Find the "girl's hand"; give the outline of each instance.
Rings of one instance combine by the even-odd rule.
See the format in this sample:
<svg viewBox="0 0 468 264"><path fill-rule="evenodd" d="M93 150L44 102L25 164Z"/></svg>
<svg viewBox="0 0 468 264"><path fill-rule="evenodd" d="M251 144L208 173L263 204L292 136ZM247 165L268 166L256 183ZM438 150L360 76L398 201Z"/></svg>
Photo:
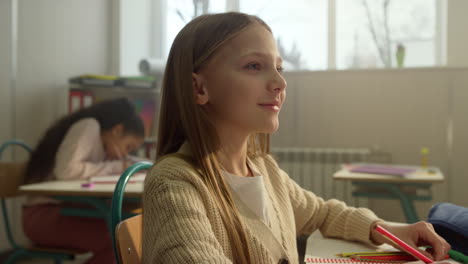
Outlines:
<svg viewBox="0 0 468 264"><path fill-rule="evenodd" d="M429 223L421 221L413 224L400 224L384 222L376 222L371 228L371 239L378 243L387 243L399 249L404 250L397 245L383 236L374 229L375 225L378 224L405 242L412 247L418 250L423 254L436 261L439 261L444 259L451 247L445 240L436 233L432 225ZM432 246L432 254L417 248L420 246Z"/></svg>
<svg viewBox="0 0 468 264"><path fill-rule="evenodd" d="M125 159L122 159L123 165L123 171L124 171L132 164L131 161L130 162L127 158L123 158Z"/></svg>
<svg viewBox="0 0 468 264"><path fill-rule="evenodd" d="M129 160L124 156L117 145L113 145L115 152L118 160L119 158L122 162L122 171L125 171L131 164Z"/></svg>

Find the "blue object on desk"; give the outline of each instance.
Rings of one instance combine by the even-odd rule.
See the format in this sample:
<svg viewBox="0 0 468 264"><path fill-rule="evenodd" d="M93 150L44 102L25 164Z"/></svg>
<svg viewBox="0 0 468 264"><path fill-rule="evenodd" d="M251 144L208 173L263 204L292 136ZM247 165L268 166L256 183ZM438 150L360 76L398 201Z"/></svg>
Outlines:
<svg viewBox="0 0 468 264"><path fill-rule="evenodd" d="M452 247L454 249L468 256L468 208L463 207L459 206L449 203L438 203L432 207L429 213L428 218L428 222L434 226L435 231L447 241Z"/></svg>

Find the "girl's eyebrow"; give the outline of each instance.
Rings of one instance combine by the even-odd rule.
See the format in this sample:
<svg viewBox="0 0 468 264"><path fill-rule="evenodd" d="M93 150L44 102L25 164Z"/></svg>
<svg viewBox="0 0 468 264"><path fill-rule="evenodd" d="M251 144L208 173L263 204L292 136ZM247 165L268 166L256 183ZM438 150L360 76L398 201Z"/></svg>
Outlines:
<svg viewBox="0 0 468 264"><path fill-rule="evenodd" d="M265 59L269 59L271 57L270 55L266 53L260 52L254 51L256 52L251 52L241 55L241 58L249 57L253 56L260 57ZM277 55L276 60L278 63L282 63L283 60L282 59L279 55L278 57Z"/></svg>

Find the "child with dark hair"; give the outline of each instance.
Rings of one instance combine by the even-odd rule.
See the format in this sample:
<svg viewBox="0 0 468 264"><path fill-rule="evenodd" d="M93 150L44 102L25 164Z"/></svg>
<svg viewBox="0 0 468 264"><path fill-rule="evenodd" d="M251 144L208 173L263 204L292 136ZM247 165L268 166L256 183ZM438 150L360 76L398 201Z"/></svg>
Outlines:
<svg viewBox="0 0 468 264"><path fill-rule="evenodd" d="M140 146L144 138L144 125L131 103L125 97L101 102L63 117L49 128L33 152L26 168L25 177L25 183L34 183L53 180L81 180L100 175L119 174L127 167L126 155ZM23 210L23 225L26 235L36 244L40 246L74 248L93 252L93 257L86 263L113 263L114 259L111 242L105 220L61 215L60 211L63 206L61 202L49 197L35 197L28 197Z"/></svg>

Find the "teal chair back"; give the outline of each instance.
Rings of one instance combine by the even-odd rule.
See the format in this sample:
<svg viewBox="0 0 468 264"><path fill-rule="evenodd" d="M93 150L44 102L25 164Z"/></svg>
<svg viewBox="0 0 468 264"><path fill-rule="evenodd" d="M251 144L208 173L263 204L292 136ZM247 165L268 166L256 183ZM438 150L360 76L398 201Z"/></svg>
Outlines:
<svg viewBox="0 0 468 264"><path fill-rule="evenodd" d="M27 248L20 245L15 241L12 232L6 203L6 199L17 195L18 186L22 185L24 164L16 163L2 163L0 165L0 192L1 204L4 226L8 241L12 249L12 253L4 263L7 264L15 263L17 259L28 257L31 258L46 258L53 259L56 264L62 263L62 260L70 260L74 259L77 252L56 250L57 249L37 248ZM27 144L19 140L10 140L0 145L0 161L3 153L9 146L19 146L21 147L30 153L32 150Z"/></svg>
<svg viewBox="0 0 468 264"><path fill-rule="evenodd" d="M146 170L150 169L154 164L150 162L138 162L128 167L120 177L117 183L112 197L111 210L111 233L114 252L117 262L120 263L119 255L118 250L116 243L115 234L117 225L123 220L122 213L122 206L125 192L125 188L131 177L135 173L142 170Z"/></svg>

